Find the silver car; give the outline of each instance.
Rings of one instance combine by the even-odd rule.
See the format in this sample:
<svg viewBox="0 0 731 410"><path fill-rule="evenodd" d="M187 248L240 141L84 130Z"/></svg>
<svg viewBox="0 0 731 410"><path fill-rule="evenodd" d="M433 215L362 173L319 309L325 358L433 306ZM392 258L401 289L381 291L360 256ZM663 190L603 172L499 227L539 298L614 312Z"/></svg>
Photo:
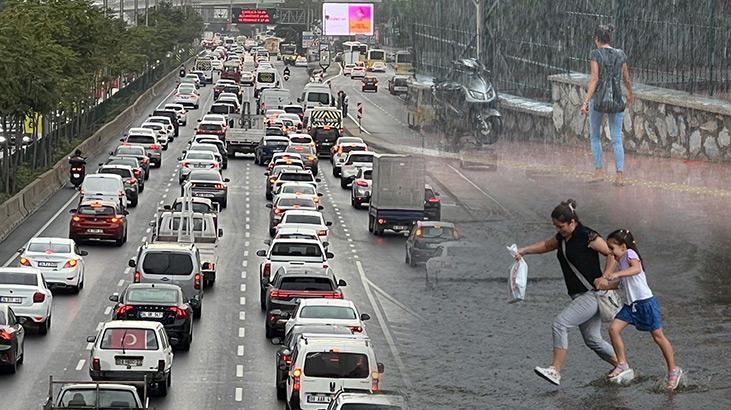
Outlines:
<svg viewBox="0 0 731 410"><path fill-rule="evenodd" d="M211 169L220 170L220 164L217 160L213 152L203 151L187 151L184 156L178 158L180 166L178 174L179 178L179 183L182 184L193 169Z"/></svg>

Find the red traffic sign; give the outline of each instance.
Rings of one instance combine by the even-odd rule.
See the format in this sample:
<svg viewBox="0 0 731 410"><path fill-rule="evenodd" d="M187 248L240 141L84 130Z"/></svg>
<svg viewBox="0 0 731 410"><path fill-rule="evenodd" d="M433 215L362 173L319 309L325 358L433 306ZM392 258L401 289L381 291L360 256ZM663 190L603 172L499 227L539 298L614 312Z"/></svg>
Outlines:
<svg viewBox="0 0 731 410"><path fill-rule="evenodd" d="M357 114L358 118L362 118L363 114L363 107L361 102L357 103Z"/></svg>

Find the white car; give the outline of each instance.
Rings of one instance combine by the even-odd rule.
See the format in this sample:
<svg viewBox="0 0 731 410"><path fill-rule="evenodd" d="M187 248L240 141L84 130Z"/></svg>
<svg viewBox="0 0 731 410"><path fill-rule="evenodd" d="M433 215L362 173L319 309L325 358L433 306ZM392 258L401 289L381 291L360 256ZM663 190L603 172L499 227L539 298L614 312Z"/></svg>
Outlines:
<svg viewBox="0 0 731 410"><path fill-rule="evenodd" d="M296 67L306 67L308 66L308 62L306 57L302 56L298 56L295 60L294 65Z"/></svg>
<svg viewBox="0 0 731 410"><path fill-rule="evenodd" d="M352 71L354 67L355 69L355 64L345 64L344 68L343 69L343 74L344 76L348 76L352 74Z"/></svg>
<svg viewBox="0 0 731 410"><path fill-rule="evenodd" d="M174 103L183 105L184 106L191 106L195 109L199 109L199 101L200 97L198 93L194 87L185 86L181 85L175 94L173 99Z"/></svg>
<svg viewBox="0 0 731 410"><path fill-rule="evenodd" d="M51 325L52 302L53 296L45 281L42 271L36 268L15 267L17 268L0 267L0 304L5 304L9 306L24 326L31 324L37 326L40 335L46 335Z"/></svg>
<svg viewBox="0 0 731 410"><path fill-rule="evenodd" d="M314 298L310 299L301 299L299 304L285 325L285 335L296 325L330 325L345 326L351 329L352 333L359 333L366 334L363 322L370 319L370 315L364 313L360 315L353 301L345 299L335 299ZM287 319L283 315L282 319Z"/></svg>
<svg viewBox="0 0 731 410"><path fill-rule="evenodd" d="M282 218L276 229L287 228L308 227L316 229L320 240L324 243L329 241L329 228L333 223L329 221L325 221L320 211L300 210L287 210L282 217Z"/></svg>
<svg viewBox="0 0 731 410"><path fill-rule="evenodd" d="M79 249L74 240L67 238L37 237L31 239L23 248L19 249L21 256L18 263L22 267L31 267L41 270L47 285L65 287L69 288L76 294L83 288L85 265L83 257L89 253Z"/></svg>
<svg viewBox="0 0 731 410"><path fill-rule="evenodd" d="M220 165L213 152L199 151L187 151L183 157L178 157L180 166L178 174L180 185L184 182L190 172L194 169L220 169Z"/></svg>
<svg viewBox="0 0 731 410"><path fill-rule="evenodd" d="M353 79L361 79L365 78L366 74L366 70L365 67L361 66L356 66L351 69L350 77Z"/></svg>
<svg viewBox="0 0 731 410"><path fill-rule="evenodd" d="M303 225L299 226L283 227L278 227L276 234L273 239L296 239L317 240L321 240L317 229ZM329 242L322 242L326 250L329 246ZM265 240L265 243L270 244L272 240Z"/></svg>
<svg viewBox="0 0 731 410"><path fill-rule="evenodd" d="M317 204L319 204L322 193L317 192L317 188L312 185L307 183L291 182L283 183L274 194L273 201L276 201L276 197L280 194L293 194L307 196L311 197L313 201Z"/></svg>
<svg viewBox="0 0 731 410"><path fill-rule="evenodd" d="M225 129L227 129L229 124L225 115L219 114L205 114L198 122L205 123L217 123L221 125ZM215 134L210 134L213 135Z"/></svg>
<svg viewBox="0 0 731 410"><path fill-rule="evenodd" d="M343 164L344 164L349 153L353 151L367 151L367 145L364 143L342 143L337 145L337 149L334 153L332 157L333 171L333 176L338 177L340 176L341 168Z"/></svg>
<svg viewBox="0 0 731 410"><path fill-rule="evenodd" d="M145 122L139 127L153 130L157 133L156 137L156 141L162 146L162 150L167 150L169 143L171 140L167 129L163 124L151 122Z"/></svg>
<svg viewBox="0 0 731 410"><path fill-rule="evenodd" d="M164 105L164 110L172 110L176 112L179 124L183 126L187 125L187 111L182 104L168 103Z"/></svg>
<svg viewBox="0 0 731 410"><path fill-rule="evenodd" d="M341 165L340 180L341 188L346 189L352 182L358 172L358 168L365 168L372 169L375 153L371 151L351 151L346 158L344 163Z"/></svg>
<svg viewBox="0 0 731 410"><path fill-rule="evenodd" d="M143 385L146 376L148 381L148 386L153 387L159 396L166 396L171 383L171 374L173 359L172 347L161 322L141 321L114 320L105 323L97 335L88 337L86 342L93 343L89 359L89 373L92 380L97 381L131 381ZM172 341L173 345L178 341Z"/></svg>
<svg viewBox="0 0 731 410"><path fill-rule="evenodd" d="M223 68L223 63L221 60L214 58L211 61L211 65L213 70L221 71Z"/></svg>
<svg viewBox="0 0 731 410"><path fill-rule="evenodd" d="M385 73L387 69L387 67L385 63L376 61L378 62L374 62L372 66L370 71L373 72L380 72Z"/></svg>

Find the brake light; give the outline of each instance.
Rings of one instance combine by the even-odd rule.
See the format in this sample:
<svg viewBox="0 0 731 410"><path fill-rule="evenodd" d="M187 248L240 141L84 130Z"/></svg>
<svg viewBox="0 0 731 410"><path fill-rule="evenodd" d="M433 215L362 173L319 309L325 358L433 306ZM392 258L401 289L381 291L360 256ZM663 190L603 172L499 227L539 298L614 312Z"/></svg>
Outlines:
<svg viewBox="0 0 731 410"><path fill-rule="evenodd" d="M293 391L299 391L301 386L300 383L300 379L302 372L299 368L292 371L293 383L293 388L292 386Z"/></svg>
<svg viewBox="0 0 731 410"><path fill-rule="evenodd" d="M318 234L319 236L323 236L327 235L327 230L322 229L320 230L319 230Z"/></svg>
<svg viewBox="0 0 731 410"><path fill-rule="evenodd" d="M150 149L153 150L157 150L161 148L162 147L158 144L152 144L151 146L150 144Z"/></svg>
<svg viewBox="0 0 731 410"><path fill-rule="evenodd" d="M92 369L96 371L101 371L100 360L99 358L95 357L92 360Z"/></svg>
<svg viewBox="0 0 731 410"><path fill-rule="evenodd" d="M380 373L378 372L372 372L372 385L371 389L374 393L380 390L379 384L380 378Z"/></svg>
<svg viewBox="0 0 731 410"><path fill-rule="evenodd" d="M22 258L20 258L19 263L23 266L31 266L31 261L24 257Z"/></svg>
<svg viewBox="0 0 731 410"><path fill-rule="evenodd" d="M215 188L221 190L225 188L225 185L223 184L215 184Z"/></svg>
<svg viewBox="0 0 731 410"><path fill-rule="evenodd" d="M76 259L70 259L65 263L64 268L73 268L77 266L78 264L78 260Z"/></svg>
<svg viewBox="0 0 731 410"><path fill-rule="evenodd" d="M339 290L323 295L323 298L328 299L343 299L343 293Z"/></svg>
<svg viewBox="0 0 731 410"><path fill-rule="evenodd" d="M141 176L141 170L137 169L136 169L132 172L134 172L135 176Z"/></svg>
<svg viewBox="0 0 731 410"><path fill-rule="evenodd" d="M352 333L361 333L363 330L364 329L360 326L348 326Z"/></svg>
<svg viewBox="0 0 731 410"><path fill-rule="evenodd" d="M312 161L316 159L316 157L312 155L309 155L307 158L307 159Z"/></svg>
<svg viewBox="0 0 731 410"><path fill-rule="evenodd" d="M116 315L119 317L123 317L127 315L130 311L134 309L134 306L130 305L123 305L118 307L115 311Z"/></svg>
<svg viewBox="0 0 731 410"><path fill-rule="evenodd" d="M179 308L179 307L174 306L167 309L171 312L175 314L175 319L184 319L188 318L189 315L187 310Z"/></svg>
<svg viewBox="0 0 731 410"><path fill-rule="evenodd" d="M1 330L3 331L0 331L0 339L7 341L11 341L13 339L13 335L12 333L5 330Z"/></svg>
<svg viewBox="0 0 731 410"><path fill-rule="evenodd" d="M268 262L264 264L263 269L263 274L262 272L263 277L268 278L270 277L271 273L271 264Z"/></svg>
<svg viewBox="0 0 731 410"><path fill-rule="evenodd" d="M440 202L440 198L435 196L428 199L427 202L432 203L438 203Z"/></svg>
<svg viewBox="0 0 731 410"><path fill-rule="evenodd" d="M219 164L216 162L212 164L212 169L215 169L219 168Z"/></svg>
<svg viewBox="0 0 731 410"><path fill-rule="evenodd" d="M145 157L144 159L143 157L143 163L145 164L149 163L149 157Z"/></svg>
<svg viewBox="0 0 731 410"><path fill-rule="evenodd" d="M292 359L291 360L291 355L285 354L283 354L282 357L282 359L287 366L291 365Z"/></svg>
<svg viewBox="0 0 731 410"><path fill-rule="evenodd" d="M368 185L368 183L366 181L362 180L358 180L357 182L356 180L356 185L362 187L367 187Z"/></svg>
<svg viewBox="0 0 731 410"><path fill-rule="evenodd" d="M128 183L133 185L137 183L137 179L133 177L127 180Z"/></svg>
<svg viewBox="0 0 731 410"><path fill-rule="evenodd" d="M385 224L386 220L382 218L379 218L377 222L379 223L377 224Z"/></svg>
<svg viewBox="0 0 731 410"><path fill-rule="evenodd" d="M116 215L110 219L112 223L117 223L122 221L123 220L123 216L121 215Z"/></svg>
<svg viewBox="0 0 731 410"><path fill-rule="evenodd" d="M186 168L190 167L189 166L189 163L185 161L181 162L181 167Z"/></svg>
<svg viewBox="0 0 731 410"><path fill-rule="evenodd" d="M194 288L197 290L201 289L201 275L202 274L198 273L194 276Z"/></svg>
<svg viewBox="0 0 731 410"><path fill-rule="evenodd" d="M141 280L141 273L139 271L135 271L133 277L134 284L135 283L139 283Z"/></svg>
<svg viewBox="0 0 731 410"><path fill-rule="evenodd" d="M41 303L45 301L46 296L44 293L40 292L35 292L33 295L33 303Z"/></svg>

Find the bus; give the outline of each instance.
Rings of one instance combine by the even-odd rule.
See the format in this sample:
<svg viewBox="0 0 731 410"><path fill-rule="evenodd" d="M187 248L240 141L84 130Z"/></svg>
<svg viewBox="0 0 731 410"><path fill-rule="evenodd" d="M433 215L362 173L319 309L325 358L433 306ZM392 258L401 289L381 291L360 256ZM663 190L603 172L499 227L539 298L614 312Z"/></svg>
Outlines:
<svg viewBox="0 0 731 410"><path fill-rule="evenodd" d="M413 55L408 51L401 50L403 51L397 51L395 55L395 73L398 75L409 75L414 73L413 60Z"/></svg>
<svg viewBox="0 0 731 410"><path fill-rule="evenodd" d="M367 51L366 65L366 69L370 71L372 69L374 62L381 62L385 64L385 51L381 49L371 49Z"/></svg>
<svg viewBox="0 0 731 410"><path fill-rule="evenodd" d="M345 64L354 64L358 61L366 61L368 49L368 45L355 41L342 42L343 48L343 59Z"/></svg>

